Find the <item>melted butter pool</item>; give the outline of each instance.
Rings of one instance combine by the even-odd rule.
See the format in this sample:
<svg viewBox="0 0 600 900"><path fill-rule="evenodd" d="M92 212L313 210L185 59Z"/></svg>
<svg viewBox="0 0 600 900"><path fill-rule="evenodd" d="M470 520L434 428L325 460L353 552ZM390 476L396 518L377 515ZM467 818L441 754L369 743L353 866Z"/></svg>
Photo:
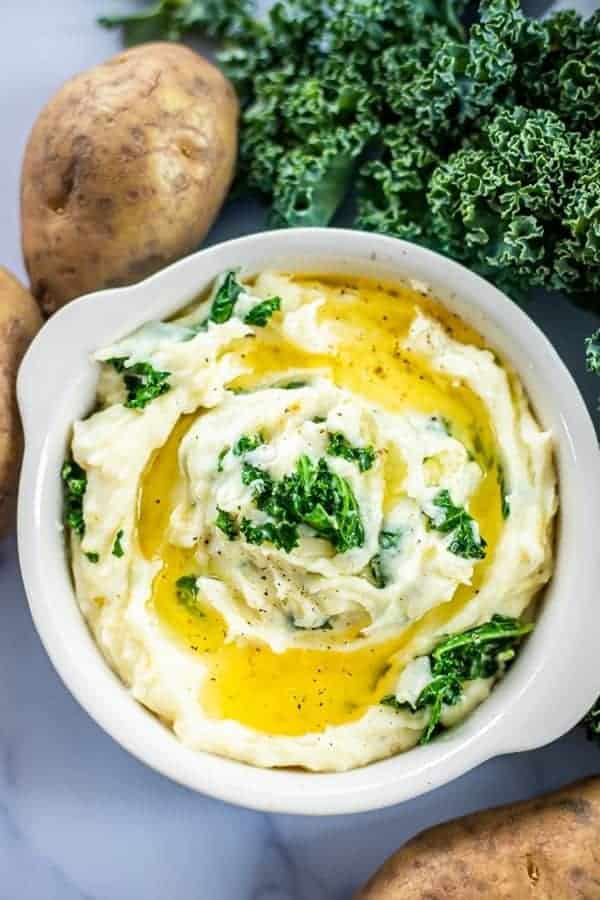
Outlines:
<svg viewBox="0 0 600 900"><path fill-rule="evenodd" d="M432 371L422 359L399 348L417 308L438 319L460 341L482 347L482 338L451 313L406 287L386 287L367 280L302 277L297 281L317 288L327 296L319 318L341 323L343 339L332 357L307 353L283 341L272 329L264 328L256 338L240 341L237 348L251 372L235 381L236 388L249 389L275 374L294 368L327 369L334 383L356 393L391 412L412 410L449 419L453 434L466 445L486 473L469 505L488 543L486 559L476 565L471 586L460 586L451 602L438 607L393 638L376 644L360 636L356 630L340 635L320 631L307 636L308 646L275 653L267 645L248 641L226 643L226 626L220 614L200 598L198 612L191 612L177 600L175 583L181 575L201 574L192 550L174 547L165 539L178 475L177 447L196 416L182 417L165 445L152 458L142 481L139 504L138 541L147 559L161 558L163 566L153 583L151 604L162 626L192 653L199 655L209 671L199 701L210 717L235 720L253 729L270 734L299 735L354 721L390 691L403 665L411 656L411 646L422 632L441 626L469 600L485 580L502 526L500 494L495 463L495 440L493 428L482 401L470 389ZM401 493L406 468L400 453L386 455L386 507L391 507Z"/></svg>

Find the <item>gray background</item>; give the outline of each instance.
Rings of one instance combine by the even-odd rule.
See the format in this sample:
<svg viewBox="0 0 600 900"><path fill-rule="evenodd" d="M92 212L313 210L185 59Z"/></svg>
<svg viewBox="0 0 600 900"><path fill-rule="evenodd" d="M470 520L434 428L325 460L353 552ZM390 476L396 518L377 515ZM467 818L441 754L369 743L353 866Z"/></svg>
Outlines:
<svg viewBox="0 0 600 900"><path fill-rule="evenodd" d="M600 752L578 731L539 751L495 759L443 789L389 810L351 817L314 819L248 812L199 796L164 779L129 756L95 725L70 696L51 667L33 628L20 581L14 538L0 543L0 900L138 900L321 900L346 898L392 850L420 829L467 811L524 797L600 770ZM57 87L69 76L106 58L120 48L119 36L94 25L96 14L135 5L129 0L5 0L1 3L3 51L0 79L0 263L24 277L19 244L18 187L22 151L35 115ZM526 309L548 335L575 376L595 419L600 380L585 373L582 338L600 324L599 317L574 308L561 297L539 294ZM243 201L227 206L210 236L211 242L264 228L264 213L258 204ZM589 12L598 7L596 0L581 0Z"/></svg>

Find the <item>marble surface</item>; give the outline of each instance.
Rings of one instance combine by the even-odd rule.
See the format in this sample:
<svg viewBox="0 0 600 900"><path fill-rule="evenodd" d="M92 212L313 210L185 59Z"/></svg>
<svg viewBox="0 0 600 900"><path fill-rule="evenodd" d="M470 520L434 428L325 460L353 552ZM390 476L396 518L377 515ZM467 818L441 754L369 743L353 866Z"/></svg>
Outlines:
<svg viewBox="0 0 600 900"><path fill-rule="evenodd" d="M346 900L391 851L420 829L468 811L525 797L600 770L600 754L578 731L539 751L495 759L448 786L409 803L375 813L317 819L253 813L194 794L144 767L105 735L70 696L51 667L33 627L20 581L15 542L11 537L0 544L0 900L242 900ZM18 239L18 181L22 149L35 114L57 86L72 74L108 56L118 48L118 36L94 26L96 13L127 4L127 0L5 0L2 6L3 58L0 77L0 198L0 263L23 275ZM550 336L577 379L591 409L596 407L597 382L585 374L581 350L583 336L599 323L596 317L572 310L561 298L538 296L528 310ZM210 237L212 242L258 229L263 222L261 209L247 203L227 208ZM581 0L591 12L598 0Z"/></svg>

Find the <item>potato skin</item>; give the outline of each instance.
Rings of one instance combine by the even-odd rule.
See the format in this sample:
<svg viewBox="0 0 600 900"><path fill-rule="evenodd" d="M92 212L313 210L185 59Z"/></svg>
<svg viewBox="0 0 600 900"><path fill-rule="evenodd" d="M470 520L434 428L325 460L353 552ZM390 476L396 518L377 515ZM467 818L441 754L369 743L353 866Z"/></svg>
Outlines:
<svg viewBox="0 0 600 900"><path fill-rule="evenodd" d="M221 206L231 182L236 159L238 104L232 85L214 66L186 47L168 42L136 46L71 79L57 92L37 118L26 148L21 177L21 210L23 251L34 294L47 315L79 295L105 287L125 285L139 280L196 248L205 236Z"/></svg>
<svg viewBox="0 0 600 900"><path fill-rule="evenodd" d="M430 829L410 841L390 858L357 895L356 900L479 900L578 900L600 898L600 778L591 778L552 794L526 802L479 813Z"/></svg>
<svg viewBox="0 0 600 900"><path fill-rule="evenodd" d="M23 436L16 402L15 389L16 376L19 364L30 342L41 326L42 318L36 302L32 296L14 276L0 266L0 537L4 536L13 525L19 472L23 447Z"/></svg>

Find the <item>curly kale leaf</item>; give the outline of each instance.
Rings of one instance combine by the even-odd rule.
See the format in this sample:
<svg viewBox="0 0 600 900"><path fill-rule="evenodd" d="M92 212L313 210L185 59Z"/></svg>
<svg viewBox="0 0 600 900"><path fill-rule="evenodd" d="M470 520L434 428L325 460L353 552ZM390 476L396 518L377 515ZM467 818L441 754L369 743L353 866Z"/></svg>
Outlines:
<svg viewBox="0 0 600 900"><path fill-rule="evenodd" d="M273 195L270 222L273 226L316 226L328 224L337 210L349 189L357 162L378 130L378 124L375 118L366 118L348 127L342 125L320 133L319 138L302 146L293 146L279 157L274 181L270 182ZM248 174L248 182L257 186L265 180L255 172L257 162L261 167L264 162L254 159Z"/></svg>
<svg viewBox="0 0 600 900"><path fill-rule="evenodd" d="M217 507L217 516L215 522L217 528L219 528L232 542L238 536L239 530L235 517L232 513Z"/></svg>
<svg viewBox="0 0 600 900"><path fill-rule="evenodd" d="M409 42L399 42L385 50L375 64L375 83L381 91L387 105L399 124L406 123L418 137L438 145L450 139L456 141L460 136L460 130L466 119L474 114L467 101L467 81L468 50L465 44L454 40L443 26L434 26Z"/></svg>
<svg viewBox="0 0 600 900"><path fill-rule="evenodd" d="M371 575L376 586L381 589L385 587L388 583L388 578L386 562L390 555L395 554L399 548L403 537L403 531L399 529L397 530L384 530L380 531L378 540L380 551L373 556L369 564Z"/></svg>
<svg viewBox="0 0 600 900"><path fill-rule="evenodd" d="M243 33L252 22L254 3L247 0L159 0L147 8L135 13L100 17L98 22L105 27L122 27L126 45L130 46L150 41L161 40L179 41L185 33L196 32L212 38L234 38Z"/></svg>
<svg viewBox="0 0 600 900"><path fill-rule="evenodd" d="M430 144L412 129L412 125L388 125L383 131L377 156L367 162L361 167L357 190L358 194L357 226L366 230L390 234L405 239L427 244L433 244L431 218L427 203L427 190L431 176L440 161L440 157Z"/></svg>
<svg viewBox="0 0 600 900"><path fill-rule="evenodd" d="M308 526L321 537L331 542L339 553L364 545L365 536L359 505L349 482L331 470L324 458L315 463L303 454L297 461L294 472L278 480L273 479L269 473L248 463L242 465L242 483L252 486L257 508L268 515L276 525L287 524L296 528L301 524Z"/></svg>
<svg viewBox="0 0 600 900"><path fill-rule="evenodd" d="M549 17L543 24L548 38L545 54L539 59L536 71L527 84L523 84L529 107L538 105L556 111L569 127L588 133L597 128L600 120L600 10L593 14L587 21L583 21L577 13L571 10L562 10Z"/></svg>
<svg viewBox="0 0 600 900"><path fill-rule="evenodd" d="M237 301L246 290L238 280L236 270L230 270L223 273L216 282L208 318L198 326L197 330L205 330L209 322L217 324L223 324L231 319L234 314ZM271 297L257 304L248 311L244 318L246 324L262 327L266 326L273 313L281 309L281 297Z"/></svg>
<svg viewBox="0 0 600 900"><path fill-rule="evenodd" d="M281 298L276 296L267 299L259 303L248 311L244 319L245 324L261 327L265 327L268 323L274 312L281 310Z"/></svg>
<svg viewBox="0 0 600 900"><path fill-rule="evenodd" d="M275 3L262 26L219 54L221 64L236 86L242 101L242 123L240 143L240 182L272 198L271 222L280 225L327 225L351 187L356 166L372 148L386 121L385 101L375 79L375 64L381 55L399 43L412 43L436 22L445 35L458 37L463 33L457 17L462 3L434 3L429 0L294 0L290 3Z"/></svg>
<svg viewBox="0 0 600 900"><path fill-rule="evenodd" d="M559 237L556 244L556 259L553 286L588 304L597 305L597 297L600 291L600 130L579 141L574 134L572 139L575 161L572 172L570 190L566 193Z"/></svg>
<svg viewBox="0 0 600 900"><path fill-rule="evenodd" d="M304 454L299 459L294 473L283 478L277 485L273 493L272 501L265 506L266 511L278 513L283 508L287 519L305 524L315 530L318 535L330 541L339 553L364 545L365 536L359 506L349 482L332 471L325 460L321 459L315 464Z"/></svg>
<svg viewBox="0 0 600 900"><path fill-rule="evenodd" d="M588 371L595 373L600 375L600 329L586 339L586 362Z"/></svg>
<svg viewBox="0 0 600 900"><path fill-rule="evenodd" d="M448 548L451 552L466 559L483 559L485 556L486 540L480 536L477 524L464 507L455 506L447 489L439 491L433 500L433 506L436 512L426 514L430 527L442 533L452 535Z"/></svg>
<svg viewBox="0 0 600 900"><path fill-rule="evenodd" d="M199 605L198 596L199 592L196 575L184 575L177 579L175 583L175 590L177 602L190 613L197 617L204 617L204 613Z"/></svg>
<svg viewBox="0 0 600 900"><path fill-rule="evenodd" d="M483 126L477 143L458 151L434 171L427 192L434 238L442 251L464 261L473 268L494 279L516 294L523 294L532 286L564 288L574 293L585 292L600 283L600 226L596 197L598 190L589 179L590 157L586 140L568 130L555 113L545 110L531 111L519 107L509 111L503 111Z"/></svg>
<svg viewBox="0 0 600 900"><path fill-rule="evenodd" d="M224 273L218 281L207 320L219 325L229 321L233 315L235 305L240 295L244 292L244 288L237 280L237 274L235 270L231 270Z"/></svg>
<svg viewBox="0 0 600 900"><path fill-rule="evenodd" d="M241 530L246 540L250 543L259 545L265 542L271 543L278 549L282 549L288 553L297 547L299 543L297 525L286 522L267 522L260 524L255 524L246 518L242 521Z"/></svg>
<svg viewBox="0 0 600 900"><path fill-rule="evenodd" d="M361 166L358 182L358 227L418 241L464 262L518 298L536 286L564 290L579 300L597 296L600 288L600 176L598 124L599 116L600 12L584 23L577 14L561 12L544 21L531 20L521 11L518 0L489 0L480 4L480 20L471 27L466 41L458 41L432 28L430 37L389 48L377 62L377 82L393 115L380 135L376 155Z"/></svg>
<svg viewBox="0 0 600 900"><path fill-rule="evenodd" d="M543 21L529 18L522 10L519 0L483 0L479 4L479 20L472 24L465 41L449 39L441 32L430 41L430 46L415 43L406 49L398 48L398 63L393 59L387 61L388 69L386 82L390 105L406 122L411 116L417 120L419 133L424 133L447 145L449 139L463 141L466 128L478 132L480 118L500 107L509 109L520 105L530 109L542 108L556 111L567 126L587 131L598 121L598 38L600 34L600 15L596 14L586 22L574 12L560 12ZM404 81L401 85L393 77L400 64Z"/></svg>
<svg viewBox="0 0 600 900"><path fill-rule="evenodd" d="M240 456L251 451L264 444L264 437L260 432L255 434L245 434L240 437L233 446L232 451L235 456Z"/></svg>
<svg viewBox="0 0 600 900"><path fill-rule="evenodd" d="M85 532L85 524L83 514L83 499L87 489L87 475L84 469L72 459L66 459L61 469L61 477L63 484L63 517L65 525L81 538Z"/></svg>
<svg viewBox="0 0 600 900"><path fill-rule="evenodd" d="M532 623L520 623L517 619L496 614L489 622L455 635L450 635L435 647L431 654L433 674L454 673L463 680L471 680L477 678L490 678L498 672L500 662L504 665L515 657L515 642L534 629Z"/></svg>
<svg viewBox="0 0 600 900"><path fill-rule="evenodd" d="M123 29L124 42L128 46L155 40L169 40L176 41L180 39L183 33L178 14L179 3L175 0L158 0L160 1L138 12L130 14L120 14L100 17L97 22L107 28L119 27Z"/></svg>
<svg viewBox="0 0 600 900"><path fill-rule="evenodd" d="M431 708L427 727L421 738L421 743L428 743L440 729L440 721L443 705L456 705L463 696L465 682L478 678L491 678L502 672L515 657L520 640L533 629L533 624L523 624L512 618L495 614L489 622L445 639L435 647L430 656L432 680L423 690L416 701L415 709Z"/></svg>
<svg viewBox="0 0 600 900"><path fill-rule="evenodd" d="M452 706L457 704L463 696L463 682L455 673L447 673L433 676L420 693L414 706L407 702L399 702L395 695L387 695L380 700L381 705L390 707L396 711L410 711L414 712L424 709L429 709L429 715L426 727L421 736L419 743L423 745L429 743L442 729L440 722L444 706Z"/></svg>
<svg viewBox="0 0 600 900"><path fill-rule="evenodd" d="M241 477L242 483L247 486L251 485L259 509L263 509L267 501L272 498L275 484L274 480L268 472L247 462L243 462L242 466Z"/></svg>
<svg viewBox="0 0 600 900"><path fill-rule="evenodd" d="M517 296L524 295L533 285L562 289L578 297L600 290L600 172L598 135L586 137L570 131L553 111L516 108L502 110L480 124L480 132L444 160L419 139L406 140L400 129L397 144L388 134L385 154L379 161L369 164L363 171L358 221L364 227L416 239L460 260Z"/></svg>
<svg viewBox="0 0 600 900"><path fill-rule="evenodd" d="M459 677L452 672L436 675L434 673L431 681L423 689L416 702L415 710L429 708L429 717L427 725L420 739L422 745L429 743L440 729L440 723L443 707L456 705L461 699L463 695L463 684Z"/></svg>
<svg viewBox="0 0 600 900"><path fill-rule="evenodd" d="M360 447L353 446L341 432L334 432L329 434L329 440L326 452L329 455L339 457L356 464L361 472L365 472L372 468L376 457L375 451L372 446Z"/></svg>
<svg viewBox="0 0 600 900"><path fill-rule="evenodd" d="M112 358L106 361L122 376L126 391L126 400L124 405L128 408L137 409L144 409L153 400L170 390L168 379L171 373L157 370L148 362L140 362L127 366L127 358Z"/></svg>
<svg viewBox="0 0 600 900"><path fill-rule="evenodd" d="M112 555L118 558L122 558L124 555L124 550L122 542L124 536L124 532L121 528L117 533L114 542L112 550Z"/></svg>
<svg viewBox="0 0 600 900"><path fill-rule="evenodd" d="M447 637L437 644L430 655L431 679L422 690L413 706L398 701L393 694L385 697L379 702L396 710L409 709L413 711L429 709L429 716L427 725L420 739L421 744L429 743L442 728L441 719L443 707L455 705L462 699L466 682L480 678L491 678L503 673L506 668L515 658L520 642L535 627L530 623L522 623L513 618L496 614L487 623Z"/></svg>

